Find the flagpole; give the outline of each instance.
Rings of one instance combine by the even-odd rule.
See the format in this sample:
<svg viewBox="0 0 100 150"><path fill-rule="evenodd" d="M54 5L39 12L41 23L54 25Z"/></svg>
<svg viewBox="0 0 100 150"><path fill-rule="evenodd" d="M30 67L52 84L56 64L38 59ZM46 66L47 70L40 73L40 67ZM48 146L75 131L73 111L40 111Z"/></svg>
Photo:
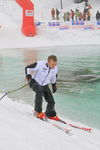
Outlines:
<svg viewBox="0 0 100 150"><path fill-rule="evenodd" d="M63 0L60 0L61 9L63 9Z"/></svg>

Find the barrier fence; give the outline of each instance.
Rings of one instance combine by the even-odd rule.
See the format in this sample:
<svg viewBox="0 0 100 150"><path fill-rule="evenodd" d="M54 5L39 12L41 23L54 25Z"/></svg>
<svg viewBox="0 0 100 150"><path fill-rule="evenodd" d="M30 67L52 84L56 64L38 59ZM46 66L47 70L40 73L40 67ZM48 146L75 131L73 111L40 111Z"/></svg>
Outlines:
<svg viewBox="0 0 100 150"><path fill-rule="evenodd" d="M56 21L46 22L37 22L36 25L39 26L43 25L47 26L51 28L52 27L58 28L60 30L67 30L74 29L89 30L100 30L100 20L93 22L78 21L76 21L68 22L64 23Z"/></svg>

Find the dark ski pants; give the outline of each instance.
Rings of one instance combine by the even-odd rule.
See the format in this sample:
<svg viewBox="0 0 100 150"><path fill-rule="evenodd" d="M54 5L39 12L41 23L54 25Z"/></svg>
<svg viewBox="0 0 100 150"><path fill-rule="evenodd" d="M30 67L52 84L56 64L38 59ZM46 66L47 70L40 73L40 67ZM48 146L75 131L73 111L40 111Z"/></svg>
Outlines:
<svg viewBox="0 0 100 150"><path fill-rule="evenodd" d="M50 117L56 116L55 107L55 102L51 91L49 87L47 86L49 85L43 86L41 86L36 83L31 86L31 87L36 94L35 95L35 108L34 109L35 111L40 113L41 111L42 113L42 108L43 96L46 101L47 102L46 113L47 116Z"/></svg>

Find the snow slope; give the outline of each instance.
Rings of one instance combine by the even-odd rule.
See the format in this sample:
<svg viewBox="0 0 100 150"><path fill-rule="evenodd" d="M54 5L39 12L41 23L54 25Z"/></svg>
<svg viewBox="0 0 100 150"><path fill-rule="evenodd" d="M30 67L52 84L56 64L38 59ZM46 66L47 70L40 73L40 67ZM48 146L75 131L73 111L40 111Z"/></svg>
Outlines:
<svg viewBox="0 0 100 150"><path fill-rule="evenodd" d="M15 0L9 0L7 1L1 0L0 7L0 27L1 25L0 32L0 48L14 48L33 47L53 46L69 45L78 45L83 44L81 45L88 44L100 44L100 30L92 31L87 31L69 30L60 31L60 30L51 28L46 25L39 27L38 28L38 34L37 36L32 38L24 37L21 32L21 9L15 2ZM49 1L39 0L33 0L35 5L35 20L38 21L43 21L47 22L51 20L50 14L50 10L52 7L56 7L58 8L60 7L58 1L58 0L52 1L54 0ZM70 8L74 8L78 7L80 8L84 7L84 4L83 3L78 5L73 3L72 4L72 0L70 1L64 1L64 11L69 9L70 11ZM93 9L95 12L98 8L99 10L100 2L100 1L96 0L91 0L91 4L94 6Z"/></svg>
<svg viewBox="0 0 100 150"><path fill-rule="evenodd" d="M66 134L58 129L57 129L49 124L41 121L33 117L32 113L32 106L15 102L14 102L10 99L7 97L0 101L0 149L1 150L49 150L62 150L60 149L67 150L94 150L99 150L100 148L100 141L99 143L100 135L100 131L96 130L93 130L93 132L89 133L75 129L72 130L72 134L71 136Z"/></svg>

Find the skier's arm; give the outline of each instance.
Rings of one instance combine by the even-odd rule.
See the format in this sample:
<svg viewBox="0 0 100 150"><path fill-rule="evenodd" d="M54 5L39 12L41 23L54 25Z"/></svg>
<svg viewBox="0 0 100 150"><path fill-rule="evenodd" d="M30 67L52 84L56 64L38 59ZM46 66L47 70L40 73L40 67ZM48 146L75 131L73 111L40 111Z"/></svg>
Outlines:
<svg viewBox="0 0 100 150"><path fill-rule="evenodd" d="M25 68L25 74L27 79L30 80L32 76L31 77L31 72L34 71L38 70L37 69L37 62L35 62L35 63L30 65L26 67Z"/></svg>
<svg viewBox="0 0 100 150"><path fill-rule="evenodd" d="M51 82L52 84L56 84L56 81L58 77L58 74L56 74L56 75L52 77Z"/></svg>
<svg viewBox="0 0 100 150"><path fill-rule="evenodd" d="M58 77L58 69L57 66L55 72L51 78L51 82L52 84L56 84L56 81Z"/></svg>

